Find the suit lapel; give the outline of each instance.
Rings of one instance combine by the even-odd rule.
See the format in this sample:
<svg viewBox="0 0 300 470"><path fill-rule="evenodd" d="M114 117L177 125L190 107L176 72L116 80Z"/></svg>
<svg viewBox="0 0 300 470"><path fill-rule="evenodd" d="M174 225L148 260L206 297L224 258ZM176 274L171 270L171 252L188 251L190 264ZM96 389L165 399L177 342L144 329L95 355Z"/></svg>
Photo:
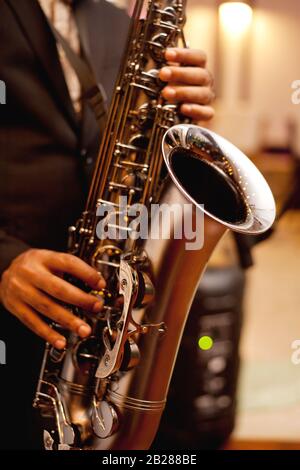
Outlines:
<svg viewBox="0 0 300 470"><path fill-rule="evenodd" d="M45 71L49 80L49 84L59 107L63 110L71 125L77 133L79 125L71 100L64 77L62 69L57 52L56 44L46 19L37 0L6 0L8 4L14 12L23 31L32 48L35 52Z"/></svg>

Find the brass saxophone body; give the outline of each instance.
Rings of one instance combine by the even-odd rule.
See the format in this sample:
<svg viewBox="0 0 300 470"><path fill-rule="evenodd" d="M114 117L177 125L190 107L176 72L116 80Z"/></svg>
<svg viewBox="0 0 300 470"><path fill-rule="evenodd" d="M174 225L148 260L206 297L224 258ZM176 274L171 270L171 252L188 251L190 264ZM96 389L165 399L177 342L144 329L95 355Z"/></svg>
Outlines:
<svg viewBox="0 0 300 470"><path fill-rule="evenodd" d="M158 70L164 63L164 48L176 46L181 40L184 46L185 0L136 0L128 40L107 121L85 211L75 226L70 228L70 251L97 269L106 278L107 286L101 291L92 293L105 301L103 311L96 316L77 308L73 311L91 325L92 335L85 340L64 331L68 341L65 351L57 351L47 343L34 404L40 414L44 431L45 449L110 449L148 449L154 439L165 404L170 380L185 323L198 283L213 250L227 229L254 234L267 230L273 222L275 213L273 196L265 180L247 157L223 138L205 129L186 123L181 123L177 107L168 104L160 97L163 86L158 77ZM133 225L132 209L149 209L156 202L165 207L173 207L172 216L162 226L163 234L157 237L135 237L138 228ZM187 249L190 238L182 229L184 215L196 224L199 213L203 215L201 225L203 244L196 249ZM151 227L160 226L161 212L157 209L148 220Z"/></svg>

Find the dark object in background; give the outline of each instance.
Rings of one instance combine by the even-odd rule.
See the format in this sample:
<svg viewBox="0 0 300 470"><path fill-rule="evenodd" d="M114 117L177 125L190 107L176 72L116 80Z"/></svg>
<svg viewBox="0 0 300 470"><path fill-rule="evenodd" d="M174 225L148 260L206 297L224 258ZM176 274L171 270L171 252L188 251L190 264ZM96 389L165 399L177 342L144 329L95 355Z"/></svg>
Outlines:
<svg viewBox="0 0 300 470"><path fill-rule="evenodd" d="M291 191L281 210L279 214L279 218L280 217L286 212L289 210L299 210L300 208L300 158L299 156L295 156L295 168L294 179Z"/></svg>
<svg viewBox="0 0 300 470"><path fill-rule="evenodd" d="M234 427L236 407L236 395L239 366L239 344L243 313L243 301L245 286L245 271L237 265L229 267L209 268L202 279L195 297L184 333L171 384L167 404L158 433L152 447L154 449L217 449L227 440ZM212 349L204 351L200 349L198 343L199 338L208 335L214 340Z"/></svg>

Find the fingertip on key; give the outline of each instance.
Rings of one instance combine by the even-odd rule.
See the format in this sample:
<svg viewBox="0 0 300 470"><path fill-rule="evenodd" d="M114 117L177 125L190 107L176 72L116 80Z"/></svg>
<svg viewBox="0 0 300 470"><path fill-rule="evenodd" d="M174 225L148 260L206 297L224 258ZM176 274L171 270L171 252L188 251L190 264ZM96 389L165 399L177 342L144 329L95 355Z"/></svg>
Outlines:
<svg viewBox="0 0 300 470"><path fill-rule="evenodd" d="M99 313L102 310L104 302L102 301L98 301L94 304L93 308L93 312L95 313Z"/></svg>
<svg viewBox="0 0 300 470"><path fill-rule="evenodd" d="M170 69L171 68L165 67L163 67L160 72L160 79L164 81L169 81L171 79L172 73Z"/></svg>
<svg viewBox="0 0 300 470"><path fill-rule="evenodd" d="M64 338L60 338L55 341L54 346L55 348L60 350L65 348L66 344L66 340Z"/></svg>
<svg viewBox="0 0 300 470"><path fill-rule="evenodd" d="M167 49L165 53L165 56L168 61L175 61L177 56L177 54L176 50L172 49Z"/></svg>
<svg viewBox="0 0 300 470"><path fill-rule="evenodd" d="M102 289L106 286L106 283L103 277L101 276L97 284L97 289L101 290Z"/></svg>
<svg viewBox="0 0 300 470"><path fill-rule="evenodd" d="M82 324L78 329L77 331L79 336L83 338L84 338L90 335L91 334L91 330L90 326L86 324Z"/></svg>
<svg viewBox="0 0 300 470"><path fill-rule="evenodd" d="M193 110L193 109L192 105L185 104L181 106L181 112L184 113L188 114L192 112Z"/></svg>
<svg viewBox="0 0 300 470"><path fill-rule="evenodd" d="M176 96L176 91L175 89L170 87L166 87L163 91L163 96L167 99L174 99Z"/></svg>

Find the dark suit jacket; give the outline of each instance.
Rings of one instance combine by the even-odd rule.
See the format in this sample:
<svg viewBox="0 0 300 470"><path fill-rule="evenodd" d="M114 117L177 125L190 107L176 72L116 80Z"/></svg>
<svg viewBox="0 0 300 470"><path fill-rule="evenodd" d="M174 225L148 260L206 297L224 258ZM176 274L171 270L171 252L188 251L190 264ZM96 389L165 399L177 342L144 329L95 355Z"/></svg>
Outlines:
<svg viewBox="0 0 300 470"><path fill-rule="evenodd" d="M6 83L7 93L7 104L0 107L0 133L0 274L14 257L29 246L64 250L68 225L74 223L83 206L86 188L84 168L93 156L98 145L98 129L90 111L85 112L83 123L78 122L70 99L57 53L54 39L37 0L5 0L0 2L0 79ZM110 97L124 44L129 21L125 13L105 1L81 0L76 5L83 41L97 77Z"/></svg>
<svg viewBox="0 0 300 470"><path fill-rule="evenodd" d="M66 249L67 227L76 221L82 209L86 194L87 184L86 172L95 156L99 141L99 134L95 120L90 110L85 108L83 121L79 123L73 108L57 53L55 41L37 0L0 0L0 79L5 81L7 92L7 104L0 107L0 274L18 254L30 247L40 247L58 250ZM30 440L32 432L31 402L40 363L43 344L11 315L1 309L0 314L0 339L5 341L7 346L7 366L0 365L0 414L1 418L0 448L27 448L34 445ZM75 8L84 49L90 60L97 78L103 85L110 98L128 30L128 18L125 13L105 1L78 0Z"/></svg>

